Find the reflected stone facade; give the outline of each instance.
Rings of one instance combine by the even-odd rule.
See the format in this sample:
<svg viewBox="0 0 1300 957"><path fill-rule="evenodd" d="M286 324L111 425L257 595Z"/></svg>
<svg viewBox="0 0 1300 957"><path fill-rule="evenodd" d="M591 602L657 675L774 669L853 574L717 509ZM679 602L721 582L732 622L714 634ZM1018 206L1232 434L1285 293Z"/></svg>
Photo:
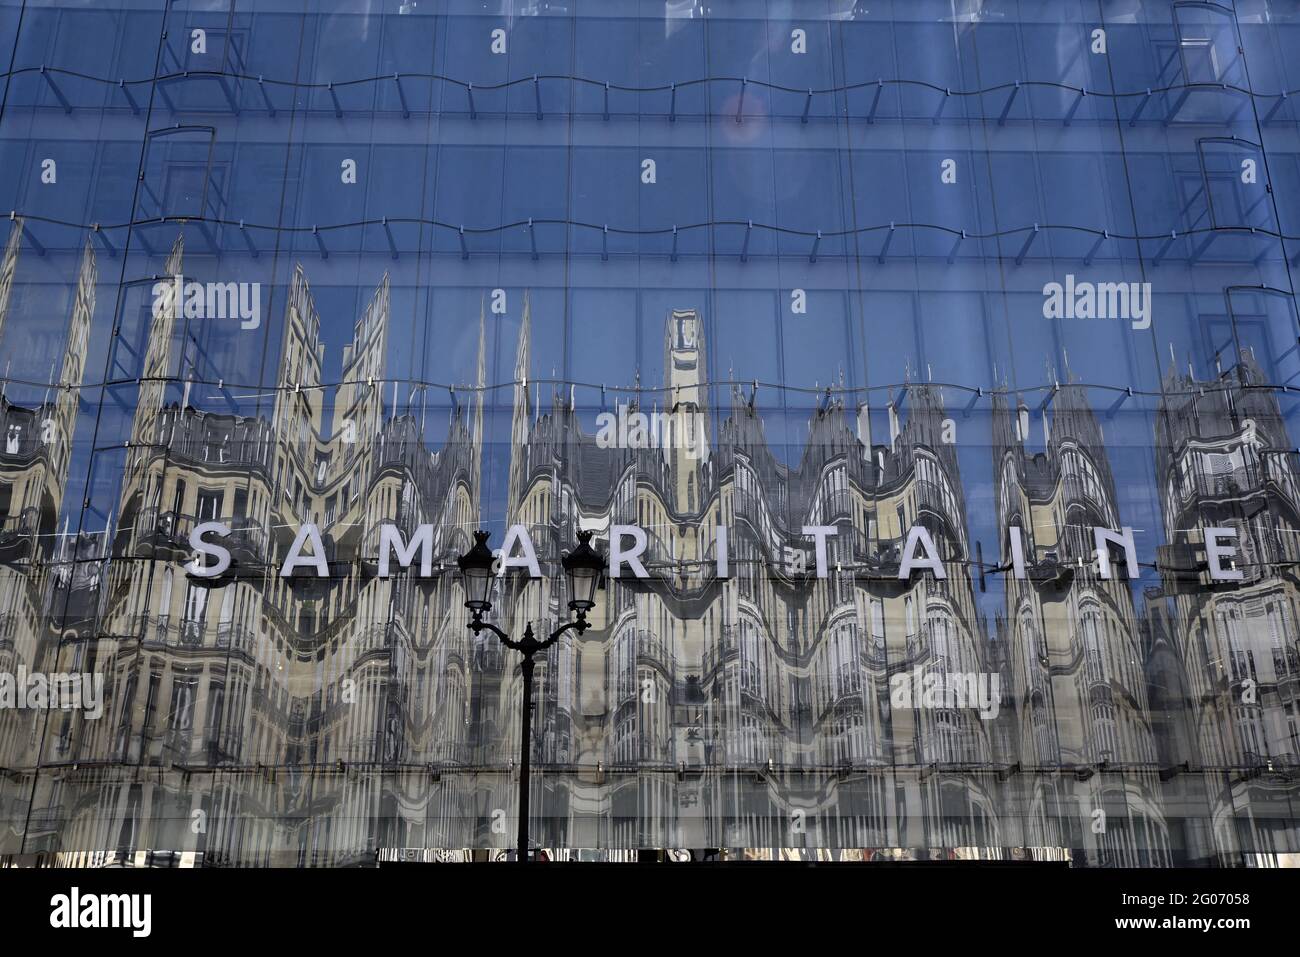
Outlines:
<svg viewBox="0 0 1300 957"><path fill-rule="evenodd" d="M492 599L504 624L550 626L566 617L564 585L549 573L579 528L606 544L614 524L647 529L646 578L605 579L587 633L562 640L542 659L534 713L535 842L613 856L646 848L766 848L801 855L1017 857L1124 866L1172 864L1171 822L1202 858L1289 847L1295 825L1279 811L1297 738L1295 596L1291 573L1300 493L1285 425L1250 359L1222 390L1170 372L1156 427L1166 539L1155 562L1163 583L1134 598L1121 548L1110 556L1118 574L1102 575L1091 529L1123 527L1101 421L1083 387L1062 383L1036 412L1011 390L993 394L990 417L999 544L997 562L973 548L943 387L908 381L885 402L888 442L871 444L869 411L827 391L811 408L795 465L773 454L754 387L711 388L704 373L709 324L697 308L672 309L663 322L664 381L605 411L623 430L591 428L569 392L529 382L532 307L525 301L510 390L506 523L524 525L547 574L500 576ZM33 409L7 403L5 596L7 670L108 671L105 718L4 713L7 773L41 762L33 803L9 789L10 847L72 863L130 861L166 850L185 863L339 865L504 849L517 778L519 667L494 638L472 636L453 564L483 512L486 314L479 315L478 384L449 414L444 441L430 449L425 424L383 394L390 285L381 279L342 349L341 386L323 386L320 320L304 266L292 274L274 402L266 419L203 409L176 350L176 307L154 308L111 534L73 537L54 528L66 475L70 410L58 397L76 390L97 257L87 248L59 390ZM431 574L379 576L379 528L435 528ZM922 707L920 681L952 674L996 676L994 708L949 701ZM192 574L190 532L204 520L226 523L233 570L215 581ZM1210 579L1199 527L1236 527L1241 539L1240 582ZM323 529L328 577L279 574L298 527L310 521ZM898 575L910 528L926 528L946 573ZM994 576L1005 581L1005 605L988 621L975 596ZM824 577L817 576L812 526L828 526ZM184 243L177 239L166 268L184 271ZM643 420L668 442L637 441ZM6 276L20 257L9 241Z"/></svg>
<svg viewBox="0 0 1300 957"><path fill-rule="evenodd" d="M1151 683L1159 682L1174 718L1167 729L1164 761L1172 766L1203 766L1218 786L1206 790L1212 813L1191 832L1202 853L1253 855L1262 858L1295 845L1298 825L1290 808L1295 796L1289 780L1300 753L1300 657L1296 637L1297 567L1300 563L1300 491L1294 442L1253 355L1247 352L1241 363L1218 381L1228 388L1205 390L1206 384L1170 368L1166 379L1168 395L1158 418L1159 482L1168 544L1161 549L1162 617L1152 621L1152 634L1166 643L1165 670L1152 670ZM1242 547L1232 566L1238 580L1213 580L1204 572L1206 528L1232 529ZM1185 782L1175 800L1185 801Z"/></svg>
<svg viewBox="0 0 1300 957"><path fill-rule="evenodd" d="M1079 839L1096 862L1125 866L1169 864L1169 841L1162 812L1141 625L1127 582L1101 574L1091 529L1122 527L1101 426L1083 390L1066 383L1036 417L1042 420L1042 451L1031 452L1033 415L1021 399L1015 408L995 397L995 466L998 471L998 510L1008 584L1005 622L1018 727L1016 755L1021 775L1028 771L1023 821L1035 844L1076 846ZM1015 533L1028 570L1023 580L1009 573Z"/></svg>

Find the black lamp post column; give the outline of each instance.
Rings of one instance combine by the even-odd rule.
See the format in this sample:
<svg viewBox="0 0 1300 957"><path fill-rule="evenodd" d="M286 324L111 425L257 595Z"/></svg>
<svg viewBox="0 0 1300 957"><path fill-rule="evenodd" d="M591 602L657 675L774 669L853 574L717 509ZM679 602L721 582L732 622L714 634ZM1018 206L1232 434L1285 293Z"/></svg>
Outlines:
<svg viewBox="0 0 1300 957"><path fill-rule="evenodd" d="M518 861L527 861L529 848L529 819L530 781L531 721L534 662L532 653L524 653L521 665L523 680L523 706L520 751L520 775L517 844Z"/></svg>
<svg viewBox="0 0 1300 957"><path fill-rule="evenodd" d="M468 626L477 636L483 630L491 631L506 646L522 654L523 700L521 726L517 851L519 863L528 862L529 788L533 678L536 654L548 648L571 629L581 635L589 625L585 616L594 606L594 594L605 566L603 557L590 546L591 532L578 532L579 546L561 560L569 582L570 598L568 605L576 619L560 626L544 640L538 641L529 622L520 641L512 640L504 631L482 617L492 607L488 597L492 589L495 557L487 546L488 532L475 532L475 546L458 560L466 588L466 606L473 614Z"/></svg>
<svg viewBox="0 0 1300 957"><path fill-rule="evenodd" d="M588 626L584 610L579 610L575 621L563 624L544 640L538 642L533 633L531 623L527 624L523 638L518 641L511 640L505 633L492 624L483 620L481 611L475 611L468 626L477 634L483 630L489 630L508 647L520 652L522 656L523 698L521 721L520 768L517 845L520 862L528 862L529 792L529 781L531 738L531 724L535 655L551 646L568 631L574 630L581 634Z"/></svg>

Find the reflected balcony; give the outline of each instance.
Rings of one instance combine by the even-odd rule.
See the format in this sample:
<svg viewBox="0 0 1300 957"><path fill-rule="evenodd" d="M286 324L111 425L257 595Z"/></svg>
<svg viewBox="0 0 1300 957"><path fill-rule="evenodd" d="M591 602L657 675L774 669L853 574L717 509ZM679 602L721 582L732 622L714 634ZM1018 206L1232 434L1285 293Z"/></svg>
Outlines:
<svg viewBox="0 0 1300 957"><path fill-rule="evenodd" d="M948 489L935 482L925 479L918 479L913 484L914 501L918 511L926 511L946 525L945 534L957 541L961 538L960 529L957 523L960 516L957 500Z"/></svg>
<svg viewBox="0 0 1300 957"><path fill-rule="evenodd" d="M160 443L166 447L169 458L187 464L217 468L267 468L274 445L269 424L260 419L171 408L164 411L158 420Z"/></svg>
<svg viewBox="0 0 1300 957"><path fill-rule="evenodd" d="M262 563L266 552L267 535L265 529L241 517L226 520L232 532L225 539L224 543L230 552L234 563L256 567Z"/></svg>
<svg viewBox="0 0 1300 957"><path fill-rule="evenodd" d="M675 658L666 642L651 630L639 629L636 633L636 651L638 664L645 663L651 663L656 665L666 672L671 674Z"/></svg>
<svg viewBox="0 0 1300 957"><path fill-rule="evenodd" d="M218 625L217 634L217 647L243 653L250 654L252 650L254 638L253 633L247 628L228 622L223 622Z"/></svg>
<svg viewBox="0 0 1300 957"><path fill-rule="evenodd" d="M1211 473L1200 470L1193 471L1189 481L1182 483L1180 489L1181 503L1185 505L1193 501L1200 502L1224 500L1238 500L1257 494L1261 489L1261 472L1256 466L1246 466L1219 473Z"/></svg>
<svg viewBox="0 0 1300 957"><path fill-rule="evenodd" d="M193 737L191 729L175 729L168 732L164 737L162 745L162 757L165 765L173 763L188 766L193 744Z"/></svg>
<svg viewBox="0 0 1300 957"><path fill-rule="evenodd" d="M1025 576L1039 591L1041 597L1045 599L1062 596L1073 582L1076 574L1076 566L1063 562L1056 550L1048 550L1025 568Z"/></svg>
<svg viewBox="0 0 1300 957"><path fill-rule="evenodd" d="M862 562L868 570L869 577L874 580L896 580L901 565L902 549L905 543L902 538L878 538L874 540L863 540L867 550Z"/></svg>
<svg viewBox="0 0 1300 957"><path fill-rule="evenodd" d="M136 516L132 557L151 558L162 560L175 560L187 558L190 553L189 536L196 523L195 517L170 511L160 511L156 505L141 510Z"/></svg>
<svg viewBox="0 0 1300 957"><path fill-rule="evenodd" d="M0 521L0 564L19 564L30 558L38 527L39 511L34 506L23 510L17 515L9 516Z"/></svg>
<svg viewBox="0 0 1300 957"><path fill-rule="evenodd" d="M184 648L198 648L203 645L203 622L192 620L181 620L178 637L178 646Z"/></svg>
<svg viewBox="0 0 1300 957"><path fill-rule="evenodd" d="M716 673L726 662L739 653L736 626L728 625L722 628L716 641L710 644L703 654L703 674L705 680Z"/></svg>
<svg viewBox="0 0 1300 957"><path fill-rule="evenodd" d="M855 514L853 494L847 489L837 489L822 497L821 524L838 524L839 520L851 521Z"/></svg>

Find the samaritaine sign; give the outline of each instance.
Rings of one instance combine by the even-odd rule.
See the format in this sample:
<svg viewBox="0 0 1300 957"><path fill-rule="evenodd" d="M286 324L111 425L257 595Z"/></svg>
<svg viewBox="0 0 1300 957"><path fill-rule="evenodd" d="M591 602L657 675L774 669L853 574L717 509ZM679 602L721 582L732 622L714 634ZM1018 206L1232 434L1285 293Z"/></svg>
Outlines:
<svg viewBox="0 0 1300 957"><path fill-rule="evenodd" d="M433 574L434 525L421 523L407 540L396 525L384 524L379 527L378 578L390 577L395 559L397 567L410 568L419 557L419 576L429 577ZM215 521L198 524L188 539L196 554L186 571L201 578L219 577L231 567L231 554L219 541L232 532L228 525ZM609 531L609 578L623 578L628 570L634 578L649 578L649 573L641 559L649 543L645 530L635 525L611 525ZM281 565L279 575L286 578L302 571L314 571L317 577L329 577L328 559L319 528L314 524L302 524ZM930 533L923 525L909 527L896 578L906 581L915 571L928 571L941 580L947 576ZM1236 555L1237 530L1227 527L1206 527L1204 545L1211 579L1227 581L1242 580L1244 573L1229 562ZM513 568L526 569L532 578L543 577L534 546L524 524L510 526L500 553L500 573ZM1110 544L1122 547L1129 570L1138 567L1132 527L1117 529L1093 527L1099 576L1113 578ZM801 531L814 545L817 578L827 577L827 541L838 533L835 526L804 526ZM1010 569L1017 579L1027 578L1021 527L1008 527L1011 562ZM716 573L719 578L729 578L727 526L717 526L714 531Z"/></svg>

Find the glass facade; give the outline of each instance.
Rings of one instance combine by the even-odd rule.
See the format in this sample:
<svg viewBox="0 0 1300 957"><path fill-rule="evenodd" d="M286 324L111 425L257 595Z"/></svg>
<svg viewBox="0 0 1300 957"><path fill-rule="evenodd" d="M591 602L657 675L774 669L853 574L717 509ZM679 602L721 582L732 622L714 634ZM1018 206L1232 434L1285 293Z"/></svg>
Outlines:
<svg viewBox="0 0 1300 957"><path fill-rule="evenodd" d="M585 529L616 563L599 588L588 626L537 654L529 753L530 841L552 858L634 860L655 849L676 858L1068 860L1079 866L1300 865L1300 335L1293 272L1300 268L1300 4L1293 0L0 0L0 362L0 862L322 866L506 857L516 840L523 689L519 655L471 623L457 560L480 528L509 548L486 618L514 636L571 620L561 558Z"/></svg>

